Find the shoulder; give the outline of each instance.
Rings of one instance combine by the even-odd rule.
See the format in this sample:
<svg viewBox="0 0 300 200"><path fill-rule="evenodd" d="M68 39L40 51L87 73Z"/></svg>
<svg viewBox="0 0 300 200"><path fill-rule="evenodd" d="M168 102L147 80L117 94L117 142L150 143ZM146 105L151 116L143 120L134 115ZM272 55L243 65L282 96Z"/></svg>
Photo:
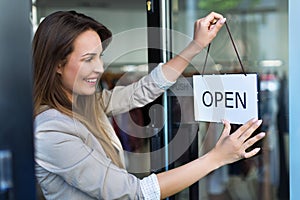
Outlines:
<svg viewBox="0 0 300 200"><path fill-rule="evenodd" d="M81 124L82 128L85 126L75 119L64 114L54 109L49 109L39 114L35 119L35 128L34 132L35 146L35 159L38 164L44 168L50 171L64 169L68 168L74 165L84 158L93 150L88 146L86 144L88 132L84 129L79 130L77 124Z"/></svg>
<svg viewBox="0 0 300 200"><path fill-rule="evenodd" d="M36 122L38 122L43 123L43 122L55 119L66 119L71 118L66 115L55 109L49 109L42 112L36 116L35 121Z"/></svg>
<svg viewBox="0 0 300 200"><path fill-rule="evenodd" d="M45 130L58 129L62 128L63 130L67 125L68 127L73 126L74 122L74 120L70 117L60 112L55 109L49 109L45 111L36 116L35 120L34 121L35 130L36 132Z"/></svg>
<svg viewBox="0 0 300 200"><path fill-rule="evenodd" d="M55 109L49 109L45 111L36 116L35 120L34 121L34 130L35 134L50 132L65 133L69 135L72 135L77 136L81 138L85 138L89 131L88 130L83 124L74 118L66 115Z"/></svg>

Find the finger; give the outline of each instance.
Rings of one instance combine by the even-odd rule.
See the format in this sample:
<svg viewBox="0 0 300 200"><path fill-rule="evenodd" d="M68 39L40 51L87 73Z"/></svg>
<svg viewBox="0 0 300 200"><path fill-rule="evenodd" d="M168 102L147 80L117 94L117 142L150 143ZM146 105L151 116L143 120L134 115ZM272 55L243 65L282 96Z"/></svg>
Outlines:
<svg viewBox="0 0 300 200"><path fill-rule="evenodd" d="M230 123L226 120L222 120L222 121L224 125L223 131L221 137L222 138L228 136L230 133L231 127Z"/></svg>
<svg viewBox="0 0 300 200"><path fill-rule="evenodd" d="M242 157L244 158L248 158L252 157L258 153L261 149L262 148L256 148L250 151L245 153Z"/></svg>
<svg viewBox="0 0 300 200"><path fill-rule="evenodd" d="M204 21L205 23L205 25L209 26L216 20L214 19L218 20L223 18L223 16L221 14L213 12L210 13L210 14L206 16Z"/></svg>
<svg viewBox="0 0 300 200"><path fill-rule="evenodd" d="M248 121L244 124L231 135L233 135L238 138L248 129L249 129L249 127L253 125L258 119L256 118L254 118Z"/></svg>
<svg viewBox="0 0 300 200"><path fill-rule="evenodd" d="M244 149L246 150L252 146L253 145L260 140L265 137L265 133L263 132L260 133L254 136L248 140L244 143Z"/></svg>
<svg viewBox="0 0 300 200"><path fill-rule="evenodd" d="M259 120L257 121L250 126L245 132L240 135L239 140L243 142L247 140L257 128L261 125L262 121L263 120Z"/></svg>
<svg viewBox="0 0 300 200"><path fill-rule="evenodd" d="M226 18L223 18L219 20L216 22L216 24L210 26L208 29L210 33L209 33L212 38L214 38L217 34L224 24L226 20Z"/></svg>
<svg viewBox="0 0 300 200"><path fill-rule="evenodd" d="M220 19L209 27L209 30L214 31L216 33L219 31L226 21L226 18L222 18Z"/></svg>

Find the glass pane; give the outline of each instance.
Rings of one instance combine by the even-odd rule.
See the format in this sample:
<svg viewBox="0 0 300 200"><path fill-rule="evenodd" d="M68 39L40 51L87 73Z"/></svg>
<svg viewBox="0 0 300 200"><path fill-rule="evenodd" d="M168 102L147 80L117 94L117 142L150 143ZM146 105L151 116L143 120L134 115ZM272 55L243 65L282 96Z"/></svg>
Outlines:
<svg viewBox="0 0 300 200"><path fill-rule="evenodd" d="M288 88L287 81L289 76L288 67L288 0L281 1L257 0L231 0L223 1L201 0L172 0L172 27L174 31L172 37L172 47L171 51L175 56L192 38L194 21L206 15L211 11L219 12L227 19L227 23L231 32L246 71L252 73L258 73L259 81L259 103L260 117L264 120L260 130L267 132L267 136L262 143L256 144L262 147L261 153L253 158L223 167L215 171L199 182L195 189L191 188L175 196L174 199L207 199L211 200L218 199L259 199L263 200L284 199L289 199L289 178L288 153L289 145L288 136L289 132L288 121ZM203 66L206 53L206 49L196 57L185 71L183 76L169 92L170 133L174 138L179 132L180 125L189 136L187 140L193 140L186 144L192 144L190 148L175 162L173 166L180 165L194 158L203 154L213 147L222 130L222 125L217 123L201 122L194 122L193 98L191 93L182 93L186 91L185 86L191 89L192 85L191 79L192 75L202 73ZM241 73L242 71L225 27L224 26L211 45L205 72L207 74ZM232 130L236 129L238 125L232 125Z"/></svg>

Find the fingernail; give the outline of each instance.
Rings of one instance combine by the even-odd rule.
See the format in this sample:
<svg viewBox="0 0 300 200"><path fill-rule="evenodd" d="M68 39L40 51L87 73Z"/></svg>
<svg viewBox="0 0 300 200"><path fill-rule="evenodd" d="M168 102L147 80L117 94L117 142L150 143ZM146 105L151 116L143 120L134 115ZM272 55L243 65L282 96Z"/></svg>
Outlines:
<svg viewBox="0 0 300 200"><path fill-rule="evenodd" d="M258 153L261 149L262 148L259 147L255 148L255 154Z"/></svg>
<svg viewBox="0 0 300 200"><path fill-rule="evenodd" d="M254 123L259 119L255 117L256 118L252 118L251 121L253 123Z"/></svg>
<svg viewBox="0 0 300 200"><path fill-rule="evenodd" d="M220 24L224 24L226 20L226 18L222 18L220 21Z"/></svg>
<svg viewBox="0 0 300 200"><path fill-rule="evenodd" d="M255 123L258 125L260 125L262 122L262 120L259 120Z"/></svg>
<svg viewBox="0 0 300 200"><path fill-rule="evenodd" d="M261 132L260 135L262 137L263 137L267 134L265 132Z"/></svg>
<svg viewBox="0 0 300 200"><path fill-rule="evenodd" d="M224 124L229 122L228 121L224 119L222 119L222 123Z"/></svg>

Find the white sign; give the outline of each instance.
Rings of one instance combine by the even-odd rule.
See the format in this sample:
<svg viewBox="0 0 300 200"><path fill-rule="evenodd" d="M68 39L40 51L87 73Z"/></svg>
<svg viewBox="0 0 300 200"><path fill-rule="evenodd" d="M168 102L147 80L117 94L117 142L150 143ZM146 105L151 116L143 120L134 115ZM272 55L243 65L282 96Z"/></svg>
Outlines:
<svg viewBox="0 0 300 200"><path fill-rule="evenodd" d="M195 121L220 122L225 119L231 123L238 124L242 124L255 117L258 118L258 107L257 74L247 74L246 76L243 74L228 74L224 75L197 75L193 76Z"/></svg>

